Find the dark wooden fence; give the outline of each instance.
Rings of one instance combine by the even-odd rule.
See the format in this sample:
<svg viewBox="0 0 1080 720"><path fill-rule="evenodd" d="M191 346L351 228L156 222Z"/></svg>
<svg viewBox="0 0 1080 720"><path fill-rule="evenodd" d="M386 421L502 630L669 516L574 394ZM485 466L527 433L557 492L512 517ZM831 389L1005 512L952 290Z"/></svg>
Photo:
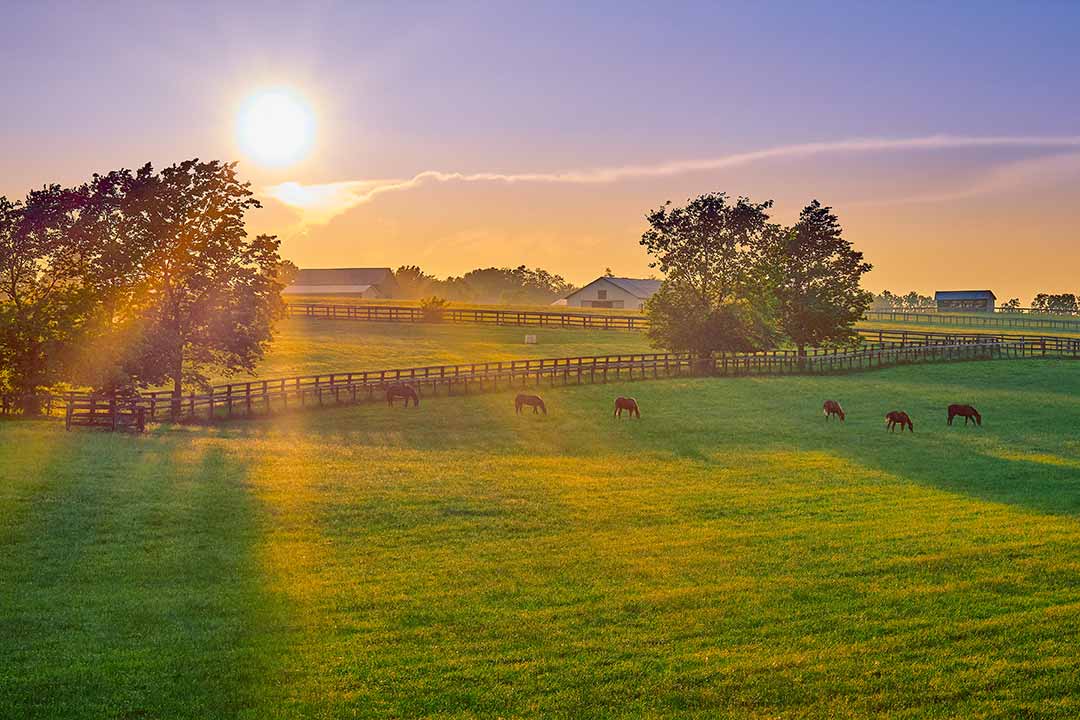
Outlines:
<svg viewBox="0 0 1080 720"><path fill-rule="evenodd" d="M438 310L427 310L412 306L320 304L287 303L286 311L288 317L407 323L437 322L563 328L577 328L627 330L643 330L649 326L646 315L622 315L534 310L445 308Z"/></svg>
<svg viewBox="0 0 1080 720"><path fill-rule="evenodd" d="M795 351L781 350L754 353L720 354L705 360L688 354L660 353L537 359L336 373L239 382L214 386L210 392L175 398L166 391L144 393L130 407L142 409L146 419L212 420L305 408L383 400L387 385L406 382L419 390L422 396L461 395L506 389L706 375L722 376L844 372L912 363L1009 358L1060 357L1080 359L1080 339L1049 336L1017 337L974 334L917 333L883 330L865 331L863 345L851 350L813 350L800 357ZM89 401L90 396L74 393L49 399L50 409Z"/></svg>

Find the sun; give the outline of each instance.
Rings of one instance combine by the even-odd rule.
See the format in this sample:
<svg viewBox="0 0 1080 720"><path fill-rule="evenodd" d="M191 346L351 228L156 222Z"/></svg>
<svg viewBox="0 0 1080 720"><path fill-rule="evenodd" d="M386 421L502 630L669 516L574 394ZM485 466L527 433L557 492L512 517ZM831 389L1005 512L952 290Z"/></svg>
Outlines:
<svg viewBox="0 0 1080 720"><path fill-rule="evenodd" d="M286 166L302 160L309 152L314 142L315 130L315 118L309 104L299 93L287 88L275 88L258 91L247 98L242 105L236 119L236 137L242 152L260 164L271 166Z"/></svg>

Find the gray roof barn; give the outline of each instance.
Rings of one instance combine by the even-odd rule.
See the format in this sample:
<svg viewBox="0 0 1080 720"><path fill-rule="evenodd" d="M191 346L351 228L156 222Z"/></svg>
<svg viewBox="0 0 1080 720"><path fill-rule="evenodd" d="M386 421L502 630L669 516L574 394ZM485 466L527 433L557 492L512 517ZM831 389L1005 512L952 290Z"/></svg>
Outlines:
<svg viewBox="0 0 1080 720"><path fill-rule="evenodd" d="M388 298L395 297L400 291L393 272L390 268L330 268L328 269L300 269L291 284L283 291L287 294L318 294L320 289L327 294L350 293L366 293L372 288L376 289L379 297Z"/></svg>

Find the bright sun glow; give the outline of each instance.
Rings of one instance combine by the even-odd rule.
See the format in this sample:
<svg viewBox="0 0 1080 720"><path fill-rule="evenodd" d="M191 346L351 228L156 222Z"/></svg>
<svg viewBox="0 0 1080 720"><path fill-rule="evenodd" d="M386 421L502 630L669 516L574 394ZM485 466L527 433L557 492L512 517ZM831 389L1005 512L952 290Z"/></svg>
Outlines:
<svg viewBox="0 0 1080 720"><path fill-rule="evenodd" d="M245 101L238 114L236 129L238 141L242 151L256 161L265 165L282 166L297 162L307 155L314 141L315 122L313 114L305 99L289 89L272 89L255 93Z"/></svg>

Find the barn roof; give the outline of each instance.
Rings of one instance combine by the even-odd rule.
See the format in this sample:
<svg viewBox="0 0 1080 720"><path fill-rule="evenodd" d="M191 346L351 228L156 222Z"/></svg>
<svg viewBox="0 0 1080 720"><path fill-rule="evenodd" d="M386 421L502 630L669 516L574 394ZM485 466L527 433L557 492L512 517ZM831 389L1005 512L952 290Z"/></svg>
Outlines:
<svg viewBox="0 0 1080 720"><path fill-rule="evenodd" d="M638 298L647 299L658 291L663 281L655 279L644 279L617 277L606 277L605 279Z"/></svg>
<svg viewBox="0 0 1080 720"><path fill-rule="evenodd" d="M935 300L963 300L986 299L996 299L995 294L989 290L963 290L961 291L939 291L935 292Z"/></svg>
<svg viewBox="0 0 1080 720"><path fill-rule="evenodd" d="M336 268L332 269L300 269L297 273L292 284L296 286L342 286L375 285L394 281L393 273L390 268Z"/></svg>
<svg viewBox="0 0 1080 720"><path fill-rule="evenodd" d="M663 281L652 279L627 278L607 276L602 276L567 294L563 299L566 299L601 281L607 281L615 285L624 291L640 299L647 299L657 292Z"/></svg>

